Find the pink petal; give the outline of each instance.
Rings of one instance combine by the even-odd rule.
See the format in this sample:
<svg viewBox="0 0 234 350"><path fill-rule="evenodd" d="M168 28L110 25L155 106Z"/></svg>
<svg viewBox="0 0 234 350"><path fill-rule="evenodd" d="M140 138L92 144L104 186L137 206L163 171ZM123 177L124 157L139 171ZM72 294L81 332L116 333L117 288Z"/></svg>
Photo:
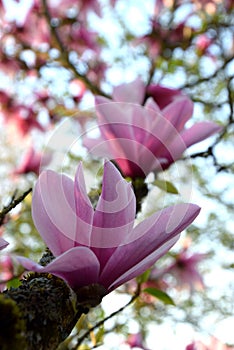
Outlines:
<svg viewBox="0 0 234 350"><path fill-rule="evenodd" d="M141 143L145 143L152 129L152 123L155 123L155 120L160 112L155 103L154 108L147 106L148 108L138 105L130 103L119 102L117 103L103 97L97 96L96 99L96 109L98 116L98 123L99 129L102 135L106 139L116 138L119 139L133 139Z"/></svg>
<svg viewBox="0 0 234 350"><path fill-rule="evenodd" d="M98 117L98 123L101 134L107 139L114 138L125 138L132 139L134 135L133 136L132 129L132 125L136 125L136 122L141 128L142 124L142 120L138 115L139 122L136 121L136 109L143 110L143 107L135 105L130 103L118 102L114 102L106 98L99 96L97 96L95 100L96 104L96 110Z"/></svg>
<svg viewBox="0 0 234 350"><path fill-rule="evenodd" d="M4 249L9 243L2 238L0 236L0 250Z"/></svg>
<svg viewBox="0 0 234 350"><path fill-rule="evenodd" d="M50 263L44 267L26 258L18 256L17 260L26 270L33 271L43 273L47 272L55 275L67 281L68 284L74 289L92 284L98 282L99 270L99 264L98 260L93 252L89 248L85 247L74 247L64 253L56 258Z"/></svg>
<svg viewBox="0 0 234 350"><path fill-rule="evenodd" d="M92 229L92 224L93 220L94 210L87 194L82 166L81 162L77 168L76 176L75 177L74 192L76 208L76 216L77 214L76 223L76 229L77 235L75 238L76 244L80 244L88 246L90 245L90 237Z"/></svg>
<svg viewBox="0 0 234 350"><path fill-rule="evenodd" d="M101 284L108 288L114 289L118 285L125 282L130 279L143 272L148 268L175 243L179 236L179 233L189 225L196 217L201 209L197 206L192 204L178 204L180 205L173 206L156 213L138 225L121 245L115 251L107 263L100 277Z"/></svg>
<svg viewBox="0 0 234 350"><path fill-rule="evenodd" d="M116 168L111 162L106 162L104 166L104 170L102 192L97 205L94 216L91 246L93 250L98 257L102 268L113 252L113 248L119 247L125 236L132 230L135 218L136 210L136 199L131 184L125 181L118 170Z"/></svg>
<svg viewBox="0 0 234 350"><path fill-rule="evenodd" d="M151 134L145 146L149 149L158 161L162 166L164 168L168 160L172 160L170 163L178 159L175 156L174 141L177 145L177 148L180 147L180 149L184 151L186 149L186 145L174 125L161 114L155 112L154 119L151 124ZM158 169L156 170L162 170L163 169L155 165L155 168L150 170Z"/></svg>
<svg viewBox="0 0 234 350"><path fill-rule="evenodd" d="M154 110L156 112L162 114L161 110L158 105L154 100L152 97L149 97L146 101L144 105L145 108Z"/></svg>
<svg viewBox="0 0 234 350"><path fill-rule="evenodd" d="M171 122L174 127L175 127L177 131L179 131L183 130L185 124L191 117L193 113L193 103L187 96L183 96L183 97L178 98L171 103L163 109L163 114L166 119Z"/></svg>
<svg viewBox="0 0 234 350"><path fill-rule="evenodd" d="M113 89L113 99L118 102L122 102L133 103L142 104L144 100L145 92L145 85L143 81L139 78L137 78L137 79L130 83L124 84L117 86Z"/></svg>
<svg viewBox="0 0 234 350"><path fill-rule="evenodd" d="M203 122L195 124L192 127L183 131L176 137L172 141L168 147L168 152L161 155L164 156L168 159L168 165L169 165L179 159L187 148L194 144L199 142L207 138L213 134L222 130L222 128L216 124L211 122Z"/></svg>
<svg viewBox="0 0 234 350"><path fill-rule="evenodd" d="M102 192L95 210L94 219L94 225L98 227L111 228L120 227L130 223L129 230L131 230L135 219L136 207L136 202L134 193L130 183L123 179L120 173L115 166L111 162L107 161L104 166L104 170L102 186Z"/></svg>
<svg viewBox="0 0 234 350"><path fill-rule="evenodd" d="M114 154L109 144L105 138L101 136L102 137L97 138L93 139L95 138L84 137L83 142L84 147L85 147L89 150L91 154L97 157L112 159Z"/></svg>
<svg viewBox="0 0 234 350"><path fill-rule="evenodd" d="M179 90L177 89L167 88L160 85L151 85L147 87L147 92L149 96L152 96L155 101L159 106L161 109L164 108L174 100L178 97L183 96L183 93Z"/></svg>
<svg viewBox="0 0 234 350"><path fill-rule="evenodd" d="M172 238L165 243L152 253L137 264L131 267L131 268L118 278L109 286L108 291L109 292L117 288L121 285L134 278L138 276L144 272L148 269L161 257L168 252L171 248L178 240L180 236L179 233L178 235Z"/></svg>
<svg viewBox="0 0 234 350"><path fill-rule="evenodd" d="M123 174L127 176L137 177L138 176L145 176L152 170L153 166L159 168L162 158L161 153L172 138L176 137L178 133L171 123L164 118L154 104L152 108L147 108L131 104L110 102L106 99L101 97L96 97L99 122L99 128L101 132L103 141L99 145L92 142L95 147L89 151L96 155L101 155L102 150L106 153L101 156L105 156L107 151L117 163L120 167ZM106 144L104 140L106 138Z"/></svg>
<svg viewBox="0 0 234 350"><path fill-rule="evenodd" d="M190 128L185 130L181 135L187 147L189 147L194 144L204 140L205 139L216 133L220 132L222 129L222 127L212 122L203 122L197 123Z"/></svg>
<svg viewBox="0 0 234 350"><path fill-rule="evenodd" d="M44 267L28 258L20 256L16 256L15 259L16 257L17 262L25 268L25 270L30 271L39 272L43 272L44 268Z"/></svg>
<svg viewBox="0 0 234 350"><path fill-rule="evenodd" d="M58 257L45 267L43 271L53 274L66 280L70 286L74 289L92 284L98 282L99 270L100 269L99 262L96 256L89 248L85 247L76 247L67 251Z"/></svg>
<svg viewBox="0 0 234 350"><path fill-rule="evenodd" d="M42 173L39 177L33 193L32 204L32 215L34 223L37 229L45 242L55 256L60 254L74 246L74 239L76 235L76 216L74 196L74 184L71 179L64 175L58 174L50 170L42 172Z"/></svg>

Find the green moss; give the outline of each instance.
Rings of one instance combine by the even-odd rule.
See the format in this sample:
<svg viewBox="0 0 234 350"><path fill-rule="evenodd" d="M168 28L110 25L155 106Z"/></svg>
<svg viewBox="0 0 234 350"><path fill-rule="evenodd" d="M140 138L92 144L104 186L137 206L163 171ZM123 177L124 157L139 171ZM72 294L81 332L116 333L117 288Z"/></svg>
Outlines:
<svg viewBox="0 0 234 350"><path fill-rule="evenodd" d="M21 318L21 314L19 309L16 303L12 300L5 296L0 294L0 338L1 350L15 350L22 349L22 350L27 348L24 336L25 326L24 320Z"/></svg>

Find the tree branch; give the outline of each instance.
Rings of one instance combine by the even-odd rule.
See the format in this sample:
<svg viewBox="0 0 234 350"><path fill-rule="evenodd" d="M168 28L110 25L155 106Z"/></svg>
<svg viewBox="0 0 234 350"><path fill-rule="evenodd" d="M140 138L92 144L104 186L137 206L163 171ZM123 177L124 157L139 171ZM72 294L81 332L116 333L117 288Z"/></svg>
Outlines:
<svg viewBox="0 0 234 350"><path fill-rule="evenodd" d="M61 342L66 339L83 313L88 313L89 309L97 305L101 302L103 295L103 287L96 284L85 287L79 289L76 293L61 279L49 274L44 274L32 273L27 276L27 278L23 280L22 285L17 288L12 288L0 294L0 342L2 350L18 350L19 348L23 350L55 350Z"/></svg>
<svg viewBox="0 0 234 350"><path fill-rule="evenodd" d="M78 78L83 81L88 88L89 88L92 93L100 95L107 97L110 97L107 95L90 81L86 76L78 72L76 68L72 63L69 58L69 54L66 47L64 45L55 26L51 25L51 18L52 20L46 0L42 0L45 16L46 19L51 32L51 34L59 49L62 57L65 61L67 65L75 75Z"/></svg>
<svg viewBox="0 0 234 350"><path fill-rule="evenodd" d="M11 200L9 204L8 205L4 207L0 213L0 227L3 224L5 216L9 212L14 208L21 202L25 199L25 198L32 190L32 188L29 188L28 190L24 192L21 196L16 199L15 198L15 194L13 195Z"/></svg>
<svg viewBox="0 0 234 350"><path fill-rule="evenodd" d="M137 292L132 297L127 304L115 311L105 318L101 320L88 330L79 338L77 343L76 346L71 349L71 350L75 350L77 349L79 345L81 345L85 338L87 338L92 331L93 333L93 331L101 326L107 321L123 311L124 309L130 305L136 300L140 293L140 289L138 288Z"/></svg>
<svg viewBox="0 0 234 350"><path fill-rule="evenodd" d="M189 83L185 84L182 86L180 86L180 89L184 90L182 89L190 88L202 83L207 82L214 78L218 75L220 71L224 70L229 63L234 59L232 55L231 57L227 58L219 68L211 75L207 77L197 79L196 81Z"/></svg>

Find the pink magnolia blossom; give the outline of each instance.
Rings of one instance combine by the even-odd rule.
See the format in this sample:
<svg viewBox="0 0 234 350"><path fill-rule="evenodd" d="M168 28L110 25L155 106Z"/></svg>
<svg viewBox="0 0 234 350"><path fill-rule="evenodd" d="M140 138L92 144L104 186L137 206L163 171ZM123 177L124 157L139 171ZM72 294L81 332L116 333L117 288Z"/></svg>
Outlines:
<svg viewBox="0 0 234 350"><path fill-rule="evenodd" d="M189 128L185 128L186 122L191 118L193 111L193 103L188 97L176 90L166 89L157 85L149 87L147 91L142 81L138 79L133 82L128 84L123 84L114 88L113 95L113 100L100 96L96 96L96 111L98 119L98 128L101 134L99 138L93 138L85 137L83 142L92 155L104 157L115 160L123 175L134 178L139 177L145 177L152 171L158 172L168 168L172 163L181 158L184 151L192 145L203 140L221 130L221 127L212 122L203 122L197 123ZM143 102L146 93L153 96L148 98L144 106L139 105ZM156 103L157 99L157 90L159 93L158 100L161 101L160 105Z"/></svg>
<svg viewBox="0 0 234 350"><path fill-rule="evenodd" d="M12 57L7 57L2 51L0 47L0 69L2 72L11 76L13 76L20 70L21 66L21 64L16 58Z"/></svg>
<svg viewBox="0 0 234 350"><path fill-rule="evenodd" d="M129 345L131 349L132 348L136 348L135 347L139 348L143 350L148 350L144 347L143 342L143 338L141 333L139 331L138 333L130 334L129 335L125 343Z"/></svg>
<svg viewBox="0 0 234 350"><path fill-rule="evenodd" d="M203 279L201 275L198 270L197 265L203 260L207 257L207 254L203 254L199 253L189 254L185 249L175 257L175 261L169 267L164 270L164 273L168 273L172 275L176 278L178 286L181 288L189 288L191 292L195 289L204 289L204 284Z"/></svg>
<svg viewBox="0 0 234 350"><path fill-rule="evenodd" d="M86 192L84 177L81 162L78 166L74 182L66 176L49 170L41 173L34 189L32 203L32 215L35 225L43 239L55 257L48 265L44 267L24 257L18 257L18 261L28 270L40 272L48 272L62 278L75 290L81 287L93 284L97 284L105 288L106 294L133 278L142 273L152 265L173 246L178 239L180 232L188 226L199 213L200 208L192 204L180 204L167 208L155 213L133 228L136 210L136 200L131 184L124 180L119 172L111 162L106 162L104 168L102 191L95 209L94 209Z"/></svg>
<svg viewBox="0 0 234 350"><path fill-rule="evenodd" d="M67 16L68 9L71 8L76 9L79 15L79 19L86 20L87 16L90 11L94 11L100 18L101 16L101 8L100 4L98 0L65 0L67 1L62 0L58 1L50 0L48 3L50 14L55 17L63 17Z"/></svg>
<svg viewBox="0 0 234 350"><path fill-rule="evenodd" d="M23 157L20 164L15 170L13 173L15 175L25 174L33 172L37 175L39 175L40 170L43 165L47 165L49 163L51 156L50 158L49 154L45 155L39 152L36 152L34 148L30 147L23 156Z"/></svg>
<svg viewBox="0 0 234 350"><path fill-rule="evenodd" d="M14 32L15 37L24 43L35 49L41 48L45 44L49 45L50 41L50 34L48 26L46 19L39 14L35 12L31 11L29 11L26 18L24 23L15 27Z"/></svg>
<svg viewBox="0 0 234 350"><path fill-rule="evenodd" d="M206 35L208 34L203 34L199 36L198 37L196 41L196 46L198 50L202 53L204 53L210 46L213 42L213 40Z"/></svg>
<svg viewBox="0 0 234 350"><path fill-rule="evenodd" d="M89 62L89 71L87 72L87 76L90 80L91 81L99 87L102 80L105 75L108 65L104 62L99 59L97 60L94 56Z"/></svg>
<svg viewBox="0 0 234 350"><path fill-rule="evenodd" d="M133 40L133 45L137 45L142 44L146 47L148 55L153 59L154 59L159 55L169 48L174 49L180 47L184 49L190 46L190 42L191 36L195 30L195 29L186 24L192 13L190 13L180 22L169 27L162 26L160 19L159 21L160 11L163 9L164 5L161 1L157 1L155 8L155 16L150 20L151 27L149 33L146 34Z"/></svg>
<svg viewBox="0 0 234 350"><path fill-rule="evenodd" d="M196 44L195 44L196 46L197 54L201 56L204 55L211 58L214 62L216 59L215 55L213 55L210 49L210 46L214 43L214 39L211 38L206 35L208 34L201 34L201 35L197 37Z"/></svg>
<svg viewBox="0 0 234 350"><path fill-rule="evenodd" d="M161 110L168 106L170 104L176 99L179 98L183 98L185 97L184 93L180 90L178 89L168 88L158 84L152 84L148 86L146 91L147 95L152 97L157 104L158 106Z"/></svg>
<svg viewBox="0 0 234 350"><path fill-rule="evenodd" d="M81 14L87 16L87 13L91 10L93 10L97 15L101 17L101 9L100 4L98 0L85 0L87 1L80 0L79 2L79 6Z"/></svg>
<svg viewBox="0 0 234 350"><path fill-rule="evenodd" d="M33 109L32 107L20 104L18 104L12 99L11 98L11 102L5 110L3 108L2 115L4 118L5 122L9 128L14 130L12 131L20 137L28 135L31 130L33 129L37 129L43 132L45 131L45 129L40 123L37 119L37 114Z"/></svg>
<svg viewBox="0 0 234 350"><path fill-rule="evenodd" d="M96 53L100 54L100 47L97 42L97 33L86 28L85 24L77 23L72 26L70 25L62 26L59 30L60 37L66 46L82 55L87 49L91 50Z"/></svg>
<svg viewBox="0 0 234 350"><path fill-rule="evenodd" d="M234 0L225 0L224 3L225 8L227 11L231 11L234 7Z"/></svg>

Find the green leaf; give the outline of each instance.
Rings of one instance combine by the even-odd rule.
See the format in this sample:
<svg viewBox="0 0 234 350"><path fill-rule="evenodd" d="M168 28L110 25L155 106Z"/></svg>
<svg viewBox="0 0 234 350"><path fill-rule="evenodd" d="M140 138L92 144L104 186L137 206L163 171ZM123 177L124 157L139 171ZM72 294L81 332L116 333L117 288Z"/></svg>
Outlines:
<svg viewBox="0 0 234 350"><path fill-rule="evenodd" d="M147 270L142 274L140 275L136 278L138 283L141 284L147 281L149 277L151 270L149 269Z"/></svg>
<svg viewBox="0 0 234 350"><path fill-rule="evenodd" d="M13 288L17 288L23 283L17 278L13 278L7 282L7 287L8 289L12 287Z"/></svg>
<svg viewBox="0 0 234 350"><path fill-rule="evenodd" d="M103 340L105 332L104 326L102 325L99 329L96 335L96 343L98 344L102 344L103 342Z"/></svg>
<svg viewBox="0 0 234 350"><path fill-rule="evenodd" d="M173 194L179 194L178 190L177 189L171 182L157 179L152 183L156 186L166 192Z"/></svg>
<svg viewBox="0 0 234 350"><path fill-rule="evenodd" d="M162 291L152 287L150 287L143 290L143 292L145 292L153 296L161 301L165 304L171 305L175 305L174 301L173 300L169 295Z"/></svg>

